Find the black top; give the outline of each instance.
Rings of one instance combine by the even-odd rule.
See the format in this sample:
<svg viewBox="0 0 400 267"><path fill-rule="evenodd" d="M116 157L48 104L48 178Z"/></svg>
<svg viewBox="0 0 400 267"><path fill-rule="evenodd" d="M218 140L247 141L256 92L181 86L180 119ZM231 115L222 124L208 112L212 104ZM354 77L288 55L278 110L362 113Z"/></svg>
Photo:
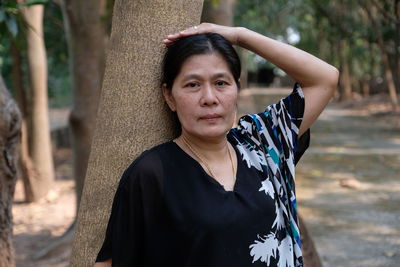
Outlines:
<svg viewBox="0 0 400 267"><path fill-rule="evenodd" d="M198 162L191 157L172 141L162 144L142 153L125 171L121 178L115 197L104 243L95 261L102 261L113 258L113 266L151 267L156 266L220 267L273 266L302 266L301 247L297 221L297 210L294 191L294 165L308 146L309 131L297 143L297 135L304 108L304 99L300 87L296 86L292 94L274 105L268 106L264 113L242 116L237 127L228 132L228 140L235 149L238 161L236 180L233 191L226 191L220 183L206 173Z"/></svg>

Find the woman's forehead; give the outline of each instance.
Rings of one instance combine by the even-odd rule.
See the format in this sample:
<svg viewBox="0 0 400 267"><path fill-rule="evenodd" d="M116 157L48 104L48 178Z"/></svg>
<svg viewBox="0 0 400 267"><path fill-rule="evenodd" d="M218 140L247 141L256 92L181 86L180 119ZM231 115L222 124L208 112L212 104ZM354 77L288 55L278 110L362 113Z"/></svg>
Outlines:
<svg viewBox="0 0 400 267"><path fill-rule="evenodd" d="M194 55L190 57L183 62L179 76L184 79L191 78L195 78L202 75L207 74L214 76L222 77L226 76L230 77L232 74L225 59L220 55L216 53L212 53L210 54L204 54Z"/></svg>

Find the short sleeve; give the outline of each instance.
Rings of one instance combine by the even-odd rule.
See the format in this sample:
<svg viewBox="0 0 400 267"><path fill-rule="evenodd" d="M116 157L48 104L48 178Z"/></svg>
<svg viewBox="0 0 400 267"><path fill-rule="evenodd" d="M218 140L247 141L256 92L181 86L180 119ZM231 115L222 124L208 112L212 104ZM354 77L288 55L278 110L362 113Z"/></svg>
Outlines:
<svg viewBox="0 0 400 267"><path fill-rule="evenodd" d="M286 128L286 132L290 132L292 137L292 138L287 141L291 143L290 148L293 149L294 155L295 165L299 161L301 157L309 146L310 140L310 129L308 129L302 136L298 137L300 126L303 120L305 105L305 100L303 92L301 86L297 83L296 83L291 94L285 98L281 100L278 104L271 106L274 107L275 105L278 116L278 121L281 120L282 122L282 128Z"/></svg>
<svg viewBox="0 0 400 267"><path fill-rule="evenodd" d="M107 227L105 238L102 246L96 258L96 262L104 261L108 259L112 258L112 266L120 267L125 266L142 266L141 261L142 254L141 250L143 242L143 217L142 196L138 179L132 171L131 165L122 176L114 197L110 218Z"/></svg>
<svg viewBox="0 0 400 267"><path fill-rule="evenodd" d="M267 106L264 112L256 114L250 114L242 117L239 121L237 129L238 133L251 139L251 143L258 145L263 150L270 155L277 165L279 161L286 160L292 160L296 164L309 146L310 136L310 132L309 128L299 139L298 137L299 129L304 116L305 101L303 92L299 84L296 83L291 94L281 100L277 103Z"/></svg>

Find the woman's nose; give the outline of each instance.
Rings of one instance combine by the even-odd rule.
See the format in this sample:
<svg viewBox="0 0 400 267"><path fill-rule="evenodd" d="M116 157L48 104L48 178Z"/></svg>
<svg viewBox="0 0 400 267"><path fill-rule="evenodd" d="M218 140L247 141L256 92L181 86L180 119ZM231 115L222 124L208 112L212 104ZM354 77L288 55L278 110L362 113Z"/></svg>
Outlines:
<svg viewBox="0 0 400 267"><path fill-rule="evenodd" d="M207 84L201 89L203 89L202 92L201 105L206 106L214 105L218 103L218 99L216 95L215 89L211 84Z"/></svg>

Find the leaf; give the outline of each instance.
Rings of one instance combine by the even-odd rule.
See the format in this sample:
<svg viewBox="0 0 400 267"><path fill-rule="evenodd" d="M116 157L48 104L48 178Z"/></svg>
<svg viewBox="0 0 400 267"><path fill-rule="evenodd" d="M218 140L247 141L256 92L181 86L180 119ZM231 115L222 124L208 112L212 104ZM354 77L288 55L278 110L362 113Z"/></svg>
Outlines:
<svg viewBox="0 0 400 267"><path fill-rule="evenodd" d="M43 5L48 3L50 1L46 0L29 0L23 3L24 6L30 6L34 5L43 4Z"/></svg>
<svg viewBox="0 0 400 267"><path fill-rule="evenodd" d="M12 16L7 16L6 23L8 30L12 35L14 37L16 36L18 32L18 28L17 23L14 17Z"/></svg>
<svg viewBox="0 0 400 267"><path fill-rule="evenodd" d="M3 4L4 5L3 7L8 10L9 9L18 9L18 5L17 1L8 1Z"/></svg>

